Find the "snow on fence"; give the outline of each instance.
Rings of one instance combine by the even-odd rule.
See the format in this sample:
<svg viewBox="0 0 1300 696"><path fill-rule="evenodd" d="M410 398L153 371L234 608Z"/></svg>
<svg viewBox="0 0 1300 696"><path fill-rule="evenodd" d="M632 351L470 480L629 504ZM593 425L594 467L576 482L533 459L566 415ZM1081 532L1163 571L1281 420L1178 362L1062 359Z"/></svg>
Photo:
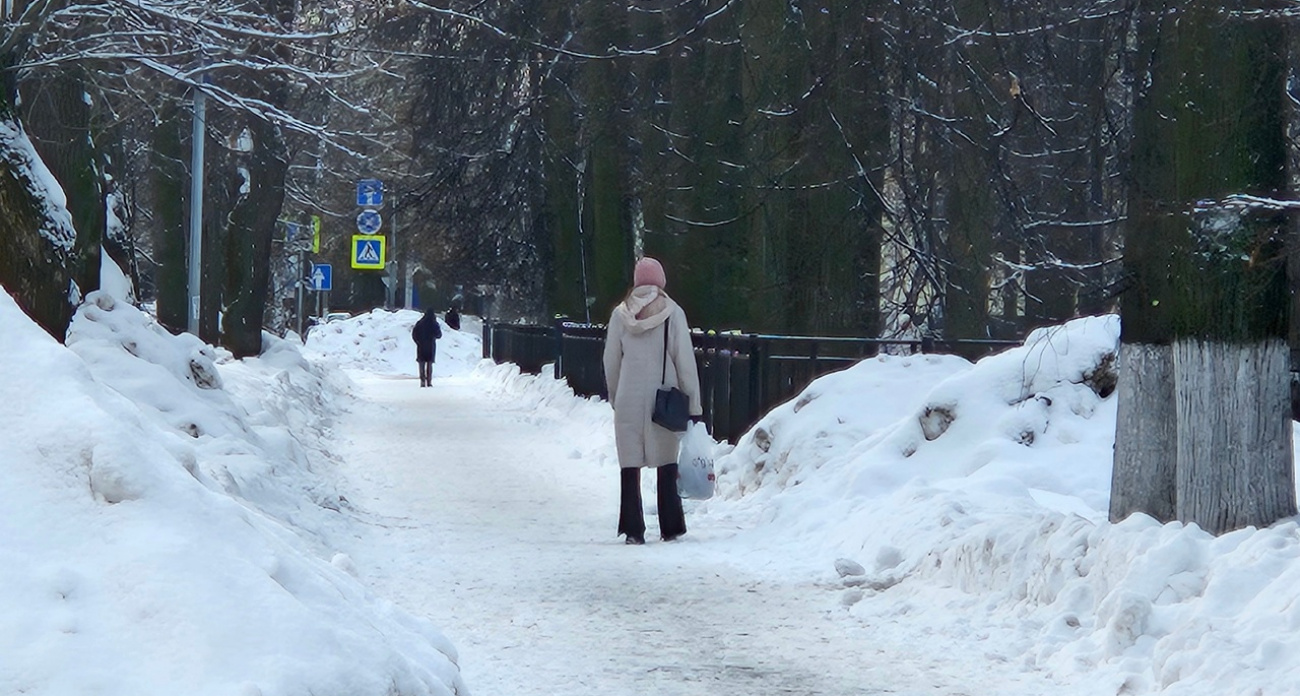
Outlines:
<svg viewBox="0 0 1300 696"><path fill-rule="evenodd" d="M959 339L946 340L772 335L692 330L692 337L700 376L704 417L713 435L734 443L767 411L799 393L818 376L843 369L886 348L926 353L953 353L972 359L1020 344L1019 340ZM578 323L560 319L550 326L483 322L483 356L498 363L509 362L518 365L523 372L539 374L550 365L556 378L565 380L577 395L606 397L601 357L606 331L603 325Z"/></svg>

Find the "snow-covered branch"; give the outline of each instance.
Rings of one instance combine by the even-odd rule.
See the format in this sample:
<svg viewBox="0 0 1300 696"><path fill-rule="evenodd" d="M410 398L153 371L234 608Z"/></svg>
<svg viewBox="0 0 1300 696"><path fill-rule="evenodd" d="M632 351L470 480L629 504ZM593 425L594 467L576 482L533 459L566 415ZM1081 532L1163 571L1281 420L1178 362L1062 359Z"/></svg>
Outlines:
<svg viewBox="0 0 1300 696"><path fill-rule="evenodd" d="M625 47L611 46L603 52L582 51L569 48L565 45L549 43L528 38L503 28L487 18L469 12L465 12L421 0L410 0L411 6L424 11L440 15L475 26L503 39L522 43L545 52L586 60L607 60L625 56L652 56L679 45L701 32L710 23L725 14L738 4L739 0L726 0L719 6L696 17L692 24L664 41L642 47ZM687 5L683 2L679 7Z"/></svg>
<svg viewBox="0 0 1300 696"><path fill-rule="evenodd" d="M1279 199L1268 197L1245 194L1233 194L1219 200L1199 200L1194 207L1194 212L1199 213L1219 209L1224 209L1236 211L1240 213L1255 212L1279 212L1300 210L1300 200Z"/></svg>
<svg viewBox="0 0 1300 696"><path fill-rule="evenodd" d="M61 3L44 0L28 5L22 15L6 26L0 49L9 52L11 68L27 79L38 79L47 71L62 71L73 64L88 67L94 83L113 94L141 93L138 86L128 91L118 88L140 69L168 81L203 90L223 105L251 113L291 130L331 140L324 125L265 102L259 94L273 80L315 91L355 113L368 114L366 107L345 97L337 86L372 73L377 67L358 47L345 45L355 32L330 26L307 28L293 26L292 16L275 17L262 3L243 0L67 0ZM159 95L180 94L186 90L158 89Z"/></svg>

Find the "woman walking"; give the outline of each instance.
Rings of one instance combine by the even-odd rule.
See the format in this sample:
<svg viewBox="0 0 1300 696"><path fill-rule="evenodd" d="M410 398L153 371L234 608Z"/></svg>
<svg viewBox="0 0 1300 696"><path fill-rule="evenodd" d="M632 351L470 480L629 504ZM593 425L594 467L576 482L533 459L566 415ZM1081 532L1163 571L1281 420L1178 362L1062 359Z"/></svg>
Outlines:
<svg viewBox="0 0 1300 696"><path fill-rule="evenodd" d="M656 259L643 258L635 265L633 289L612 312L603 357L609 398L615 412L615 440L621 472L621 500L618 533L626 536L627 544L643 544L646 530L641 497L640 472L646 466L657 470L658 517L661 539L670 541L686 533L684 514L676 484L678 475L677 454L680 435L651 422L656 391L662 386L676 387L687 395L693 420L702 413L697 369L685 313L665 292L666 280L664 269Z"/></svg>

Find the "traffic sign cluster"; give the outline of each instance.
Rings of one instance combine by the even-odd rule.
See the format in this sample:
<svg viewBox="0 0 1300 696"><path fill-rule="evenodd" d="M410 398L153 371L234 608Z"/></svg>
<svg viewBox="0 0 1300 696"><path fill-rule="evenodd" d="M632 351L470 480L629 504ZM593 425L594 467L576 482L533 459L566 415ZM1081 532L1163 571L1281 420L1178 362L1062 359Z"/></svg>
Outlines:
<svg viewBox="0 0 1300 696"><path fill-rule="evenodd" d="M356 219L358 234L352 237L351 254L351 267L355 269L374 270L381 270L385 269L386 245L385 237L379 235L383 220L381 215L375 208L382 207L384 196L383 181L376 179L358 180L356 198L358 207L362 208Z"/></svg>

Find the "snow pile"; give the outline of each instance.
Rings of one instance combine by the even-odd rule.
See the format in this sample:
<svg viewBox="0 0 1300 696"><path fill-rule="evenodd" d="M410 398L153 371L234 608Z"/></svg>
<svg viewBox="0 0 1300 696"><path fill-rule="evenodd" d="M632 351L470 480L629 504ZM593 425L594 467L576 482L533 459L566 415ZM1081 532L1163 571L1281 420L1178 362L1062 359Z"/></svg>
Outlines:
<svg viewBox="0 0 1300 696"><path fill-rule="evenodd" d="M100 291L110 295L116 299L135 303L135 292L131 282L119 266L107 253L103 251L101 255L100 270ZM109 208L110 228L113 224L122 225Z"/></svg>
<svg viewBox="0 0 1300 696"><path fill-rule="evenodd" d="M344 320L314 326L307 332L306 351L312 357L335 361L341 368L377 374L414 377L418 375L411 329L423 314L415 310L376 310ZM439 317L439 323L443 336L437 343L434 371L434 378L466 373L472 369L481 357L481 335L477 318L462 317L462 331L451 330Z"/></svg>
<svg viewBox="0 0 1300 696"><path fill-rule="evenodd" d="M352 523L333 509L345 504L314 451L313 436L323 433L346 385L308 365L291 345L269 337L263 359L237 362L188 336L171 336L134 308L105 293L93 293L75 317L66 349L44 334L0 291L0 430L6 434L0 465L6 476L0 493L0 641L0 692L43 694L439 694L464 693L451 645L431 626L375 597L347 572L348 558L333 553L329 539Z"/></svg>
<svg viewBox="0 0 1300 696"><path fill-rule="evenodd" d="M842 593L850 612L882 631L906 622L907 630L973 634L991 641L990 656L1094 684L1098 693L1284 693L1300 680L1300 530L1292 520L1265 530L1245 530L1216 539L1193 527L1159 524L1141 515L1112 526L1107 519L1115 413L1115 386L1119 323L1117 317L1092 317L1033 333L1021 347L971 364L941 357L877 358L816 381L792 401L774 410L719 461L721 496L707 508L714 519L743 518L757 521L737 538L782 555L784 571L813 568Z"/></svg>
<svg viewBox="0 0 1300 696"><path fill-rule="evenodd" d="M597 397L578 397L563 379L554 379L552 370L544 369L540 375L523 374L515 364L494 364L491 360L483 359L469 376L481 382L486 394L509 401L538 422L544 422L557 416L569 421L578 432L574 438L569 458L589 460L599 466L618 466L613 440L613 411L609 403ZM653 477L643 477L643 484L650 485ZM653 500L653 488L648 488L649 500Z"/></svg>
<svg viewBox="0 0 1300 696"><path fill-rule="evenodd" d="M1081 319L1055 330L1040 330L1029 337L1023 347L986 358L975 366L958 357L937 355L883 356L866 360L848 370L818 379L791 401L774 409L740 440L734 452L720 462L724 473L734 473L734 496L746 495L770 480L783 489L832 459L841 465L829 468L827 476L850 471L851 480L836 481L836 486L850 484L853 498L876 498L894 491L905 482L971 476L994 487L1003 479L1036 478L1036 488L1066 495L1086 494L1091 502L1104 507L1109 488L1109 454L1104 480L1087 477L1072 479L1072 471L1040 466L1043 454L1089 447L1112 436L1114 400L1103 400L1113 392L1119 326L1115 316ZM1110 418L1093 419L1099 409L1111 411ZM1046 480L1057 475L1068 480Z"/></svg>
<svg viewBox="0 0 1300 696"><path fill-rule="evenodd" d="M948 377L970 368L970 363L960 357L944 355L881 356L858 363L843 371L817 379L795 398L776 407L762 418L738 443L738 453L719 460L720 474L720 494L731 497L756 493L761 487L773 492L799 483L829 459L842 456L846 450L897 421L899 411L913 411L920 407L930 387ZM890 398L859 398L867 394Z"/></svg>

